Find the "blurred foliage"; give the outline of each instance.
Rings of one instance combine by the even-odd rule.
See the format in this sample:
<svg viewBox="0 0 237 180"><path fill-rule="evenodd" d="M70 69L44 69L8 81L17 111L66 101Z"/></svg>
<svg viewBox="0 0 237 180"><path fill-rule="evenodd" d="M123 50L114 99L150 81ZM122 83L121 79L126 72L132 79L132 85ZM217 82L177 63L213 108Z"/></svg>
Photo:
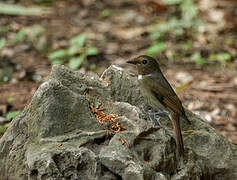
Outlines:
<svg viewBox="0 0 237 180"><path fill-rule="evenodd" d="M44 8L40 7L25 7L20 5L4 3L0 2L0 14L11 15L15 15L32 16L40 16L44 14L49 13L49 9Z"/></svg>
<svg viewBox="0 0 237 180"><path fill-rule="evenodd" d="M198 17L198 10L192 0L163 0L163 3L170 6L174 6L175 11L170 12L168 18L164 20L158 20L156 24L153 27L150 32L150 37L153 42L153 44L147 49L146 54L153 56L157 56L163 51L169 59L182 59L182 54L184 57L185 52L189 51L192 47L193 43L192 40L196 37L193 37L197 31L197 27L199 27L203 25L202 21ZM198 53L192 55L191 59L198 64L204 64L204 59L200 55L199 51ZM167 42L171 48L168 49ZM185 39L189 39L186 42ZM177 49L179 51L177 54Z"/></svg>
<svg viewBox="0 0 237 180"><path fill-rule="evenodd" d="M156 43L152 45L146 50L146 54L151 56L155 56L156 54L162 52L166 50L166 44L163 42L156 42Z"/></svg>
<svg viewBox="0 0 237 180"><path fill-rule="evenodd" d="M200 53L201 52L195 52L195 53L191 55L191 60L193 60L196 64L201 65L203 65L205 61L204 58L203 59Z"/></svg>
<svg viewBox="0 0 237 180"><path fill-rule="evenodd" d="M6 66L4 67L0 67L0 85L4 83L7 83L12 77L13 72L13 68Z"/></svg>
<svg viewBox="0 0 237 180"><path fill-rule="evenodd" d="M203 65L207 63L216 62L223 64L231 61L237 55L232 53L234 52L229 52L223 49L221 52L217 52L213 47L209 50L203 49L196 49L193 47L194 43L198 43L198 37L199 29L206 25L198 18L198 10L196 6L192 0L163 0L164 4L169 6L171 10L169 11L168 16L164 16L165 18L161 19L161 17L151 29L150 33L150 37L153 42L151 46L147 48L146 54L153 56L158 56L162 53L166 55L167 58L172 60L183 59L188 59L192 61L198 65ZM227 45L234 45L234 37L227 37L224 42ZM202 51L206 51L206 55L204 52L204 55Z"/></svg>
<svg viewBox="0 0 237 180"><path fill-rule="evenodd" d="M83 33L74 37L70 40L69 47L61 49L56 50L50 53L48 57L53 64L62 64L68 61L68 65L70 68L75 70L78 69L87 57L87 56L96 55L99 53L97 48L86 44L86 41L89 37L89 35L85 33Z"/></svg>
<svg viewBox="0 0 237 180"><path fill-rule="evenodd" d="M15 99L14 97L8 97L7 101L8 103L12 103Z"/></svg>
<svg viewBox="0 0 237 180"><path fill-rule="evenodd" d="M6 33L6 37L4 37L0 38L0 51L5 47L12 47L23 44L28 44L33 46L36 50L41 51L46 50L47 46L47 41L45 35L46 29L39 25L33 25L31 26L25 27L16 32L12 32L12 30L11 26L1 26L0 29L0 35L5 35ZM9 34L12 34L10 37Z"/></svg>
<svg viewBox="0 0 237 180"><path fill-rule="evenodd" d="M10 25L6 25L4 26L0 26L0 35L1 35L10 31L12 28Z"/></svg>
<svg viewBox="0 0 237 180"><path fill-rule="evenodd" d="M103 18L105 18L111 15L112 13L113 12L109 9L105 9L102 11L100 16Z"/></svg>
<svg viewBox="0 0 237 180"><path fill-rule="evenodd" d="M192 0L162 0L168 5L174 5L178 6L175 12L171 13L171 15L167 21L158 21L157 23L154 27L150 34L151 39L154 40L164 40L170 37L180 38L186 35L192 31L195 31L197 27L203 25L202 21L198 18L198 11L195 5Z"/></svg>
<svg viewBox="0 0 237 180"><path fill-rule="evenodd" d="M9 60L5 54L6 52L11 53L20 46L24 44L25 44L29 45L26 47L33 47L38 51L42 51L47 49L47 41L45 35L45 30L42 26L38 25L34 25L26 27L23 28L17 31L13 31L15 30L9 25L5 25L7 26L1 26L0 29L0 36L1 34L0 43L0 84L6 83L10 81L11 80L15 65L14 64L13 65L11 60Z"/></svg>
<svg viewBox="0 0 237 180"><path fill-rule="evenodd" d="M42 26L38 25L34 25L32 26L26 27L17 32L13 39L11 41L11 45L16 46L14 45L20 44L25 42L26 43L30 43L39 51L44 51L42 50L46 49L46 40L45 36L43 36L45 32L45 30Z"/></svg>
<svg viewBox="0 0 237 180"><path fill-rule="evenodd" d="M226 52L219 52L221 53L211 54L210 55L208 58L208 60L213 61L217 61L221 63L225 63L231 60L232 59L232 55L230 53Z"/></svg>
<svg viewBox="0 0 237 180"><path fill-rule="evenodd" d="M0 50L3 49L6 43L6 39L4 38L0 38Z"/></svg>
<svg viewBox="0 0 237 180"><path fill-rule="evenodd" d="M7 26L0 26L0 35L2 36L8 32L12 29L10 25L5 25ZM6 45L6 42L8 40L4 37L0 37L0 53L1 51Z"/></svg>
<svg viewBox="0 0 237 180"><path fill-rule="evenodd" d="M0 125L0 134L3 134L7 129L10 125L10 123L6 123L8 124Z"/></svg>
<svg viewBox="0 0 237 180"><path fill-rule="evenodd" d="M9 61L9 59L5 58L0 56L0 85L5 83L9 82L9 81L12 77L12 76L14 69L14 64Z"/></svg>
<svg viewBox="0 0 237 180"><path fill-rule="evenodd" d="M10 122L8 121L10 121L18 115L19 115L20 111L11 111L9 112L8 112L6 116L6 121L7 119L8 123L1 125L0 126L0 134L6 133L5 132L10 125Z"/></svg>
<svg viewBox="0 0 237 180"><path fill-rule="evenodd" d="M11 120L17 116L18 114L19 116L20 111L11 111L7 113L6 118L7 120Z"/></svg>

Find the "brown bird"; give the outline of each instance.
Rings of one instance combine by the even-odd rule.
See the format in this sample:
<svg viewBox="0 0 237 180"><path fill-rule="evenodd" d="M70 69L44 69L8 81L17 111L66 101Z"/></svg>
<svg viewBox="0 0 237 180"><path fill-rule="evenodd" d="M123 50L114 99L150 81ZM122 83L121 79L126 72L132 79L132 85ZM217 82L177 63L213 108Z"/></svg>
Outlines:
<svg viewBox="0 0 237 180"><path fill-rule="evenodd" d="M176 137L176 143L178 150L180 156L184 157L184 151L183 142L180 125L179 117L183 117L189 124L191 124L186 115L184 109L180 100L171 86L160 70L159 64L154 58L144 55L143 55L126 62L136 65L140 87L141 92L148 104L155 108L160 108L163 106L168 109L171 113L171 119Z"/></svg>

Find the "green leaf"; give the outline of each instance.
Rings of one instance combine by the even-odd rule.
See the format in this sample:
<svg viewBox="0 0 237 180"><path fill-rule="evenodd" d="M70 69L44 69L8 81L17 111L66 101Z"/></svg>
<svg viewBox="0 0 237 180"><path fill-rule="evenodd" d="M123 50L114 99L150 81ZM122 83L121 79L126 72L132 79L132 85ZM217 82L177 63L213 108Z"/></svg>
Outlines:
<svg viewBox="0 0 237 180"><path fill-rule="evenodd" d="M26 36L27 34L25 30L26 29L23 29L21 30L17 33L12 41L12 44L15 45L19 43L21 43L26 40Z"/></svg>
<svg viewBox="0 0 237 180"><path fill-rule="evenodd" d="M223 52L222 53L218 53L216 56L217 61L223 62L228 61L231 59L231 55L229 53Z"/></svg>
<svg viewBox="0 0 237 180"><path fill-rule="evenodd" d="M53 64L63 64L64 62L64 60L62 59L55 59L50 62Z"/></svg>
<svg viewBox="0 0 237 180"><path fill-rule="evenodd" d="M175 36L180 36L184 34L184 28L186 25L186 23L182 20L178 19L174 17L172 17L166 22L159 23L158 25L153 28L151 34L150 33L150 38L153 40L157 40L157 39L161 40L165 38L167 34L173 34Z"/></svg>
<svg viewBox="0 0 237 180"><path fill-rule="evenodd" d="M8 112L6 116L6 119L9 120L10 120L16 117L20 112L21 111L10 111L12 112Z"/></svg>
<svg viewBox="0 0 237 180"><path fill-rule="evenodd" d="M0 38L0 50L4 48L6 43L6 39L4 38Z"/></svg>
<svg viewBox="0 0 237 180"><path fill-rule="evenodd" d="M180 6L182 13L182 15L185 22L186 20L186 24L188 20L189 22L193 20L193 19L197 17L198 12L197 8L193 2L192 0L183 0L182 4L181 2L181 8Z"/></svg>
<svg viewBox="0 0 237 180"><path fill-rule="evenodd" d="M71 69L75 70L78 69L85 59L87 57L84 55L82 55L78 57L74 57L69 60L69 64L68 65Z"/></svg>
<svg viewBox="0 0 237 180"><path fill-rule="evenodd" d="M35 40L41 35L45 32L45 30L42 26L38 25L35 25L27 28L28 34L27 32L29 41L31 41L31 42Z"/></svg>
<svg viewBox="0 0 237 180"><path fill-rule="evenodd" d="M68 53L67 49L58 49L60 50L53 51L53 52L48 55L50 56L48 56L51 61L55 61L54 60L62 58L67 56L68 54Z"/></svg>
<svg viewBox="0 0 237 180"><path fill-rule="evenodd" d="M25 7L20 5L5 3L1 3L0 1L0 14L12 15L16 15L33 16L41 16L41 15L50 13L50 9L46 8L36 7L37 6L31 7Z"/></svg>
<svg viewBox="0 0 237 180"><path fill-rule="evenodd" d="M179 4L184 0L162 0L163 3L169 5L174 5Z"/></svg>
<svg viewBox="0 0 237 180"><path fill-rule="evenodd" d="M86 50L85 54L88 55L97 55L98 53L98 49L95 47L90 47Z"/></svg>
<svg viewBox="0 0 237 180"><path fill-rule="evenodd" d="M192 46L192 42L191 41L187 41L187 42L180 43L181 48L185 51L188 51Z"/></svg>
<svg viewBox="0 0 237 180"><path fill-rule="evenodd" d="M67 53L68 53L69 56L72 56L76 54L80 51L81 48L77 46L73 45L71 45L68 49Z"/></svg>
<svg viewBox="0 0 237 180"><path fill-rule="evenodd" d="M159 42L151 46L146 50L146 54L151 55L149 56L154 56L158 53L163 52L165 49L166 51L166 44L163 42Z"/></svg>
<svg viewBox="0 0 237 180"><path fill-rule="evenodd" d="M104 9L101 13L101 17L106 17L110 16L111 12L112 11L108 9Z"/></svg>
<svg viewBox="0 0 237 180"><path fill-rule="evenodd" d="M79 35L72 38L70 42L71 45L76 45L74 46L82 47L84 44L87 37L87 34L85 33L83 33Z"/></svg>
<svg viewBox="0 0 237 180"><path fill-rule="evenodd" d="M198 52L194 53L191 57L191 58L195 63L199 65L203 65L205 61L204 58L201 57L200 52Z"/></svg>

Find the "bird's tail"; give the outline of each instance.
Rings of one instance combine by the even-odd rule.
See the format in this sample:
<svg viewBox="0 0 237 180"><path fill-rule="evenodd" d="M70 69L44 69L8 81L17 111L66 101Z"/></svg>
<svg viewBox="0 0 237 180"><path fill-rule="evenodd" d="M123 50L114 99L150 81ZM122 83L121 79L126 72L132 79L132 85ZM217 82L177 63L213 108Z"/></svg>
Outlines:
<svg viewBox="0 0 237 180"><path fill-rule="evenodd" d="M184 152L183 139L182 137L180 124L179 119L179 115L175 113L171 113L171 119L173 126L174 132L176 136L176 144L178 151L180 157L184 157Z"/></svg>

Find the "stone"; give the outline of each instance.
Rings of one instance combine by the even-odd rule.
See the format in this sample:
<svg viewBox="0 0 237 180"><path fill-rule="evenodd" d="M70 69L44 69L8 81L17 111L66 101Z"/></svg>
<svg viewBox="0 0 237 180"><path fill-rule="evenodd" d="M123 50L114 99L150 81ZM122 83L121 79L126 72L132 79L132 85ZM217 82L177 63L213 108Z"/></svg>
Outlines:
<svg viewBox="0 0 237 180"><path fill-rule="evenodd" d="M0 140L0 179L16 180L27 179L41 179L54 180L63 179L104 180L146 180L211 179L217 180L226 179L231 180L237 179L237 148L224 137L216 132L211 126L194 114L186 110L188 117L191 121L191 125L186 124L185 120L181 120L185 150L185 157L181 161L177 156L173 131L169 118L162 116L162 127L156 125L150 117L147 108L140 93L136 77L130 75L117 66L111 66L105 70L101 77L91 77L77 72L73 72L61 65L54 65L49 77L38 89L32 99L19 116L13 119L10 126Z"/></svg>

